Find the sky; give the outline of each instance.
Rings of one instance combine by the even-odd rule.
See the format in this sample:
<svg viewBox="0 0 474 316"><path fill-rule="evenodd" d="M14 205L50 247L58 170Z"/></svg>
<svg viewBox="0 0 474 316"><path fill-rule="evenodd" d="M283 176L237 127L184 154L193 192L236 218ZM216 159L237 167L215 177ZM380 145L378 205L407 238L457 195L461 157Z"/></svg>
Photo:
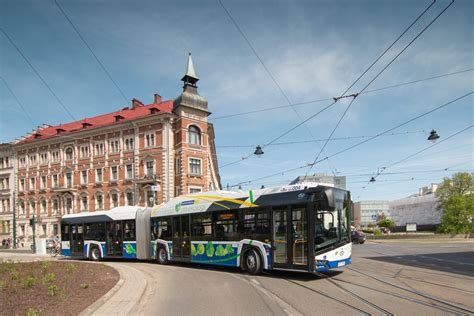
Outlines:
<svg viewBox="0 0 474 316"><path fill-rule="evenodd" d="M417 193L420 187L440 182L445 177L461 171L473 172L474 142L473 112L474 68L473 1L457 0L355 99L343 117L352 97L344 98L304 123L300 123L332 103L331 98L340 96L351 84L433 1L375 1L290 1L211 0L207 1L56 0L123 93L124 97L62 14L54 0L0 0L0 27L15 43L38 73L33 70L8 40L4 33L0 32L0 142L12 141L44 123L54 125L71 121L70 112L76 120L118 110L129 105L132 97L151 104L155 92L166 100L175 99L182 90L181 78L185 70L187 55L191 51L198 81L198 92L209 101L210 120L214 125L222 186L236 190L240 184L243 190L287 184L298 176L317 173L345 175L354 200L393 200ZM360 92L403 48L449 4L449 0L438 0L360 80L346 95ZM370 138L462 96L459 100L371 140ZM457 74L381 90L377 89L450 73ZM426 139L433 128L441 137L434 145ZM257 145L263 146L264 154L260 157L250 156ZM267 147L270 142L298 124L302 124ZM364 140L368 142L338 154L343 150ZM311 168L301 168L322 159ZM230 14L238 27L234 24L221 3ZM334 130L330 141L320 150ZM373 175L375 182L368 182Z"/></svg>

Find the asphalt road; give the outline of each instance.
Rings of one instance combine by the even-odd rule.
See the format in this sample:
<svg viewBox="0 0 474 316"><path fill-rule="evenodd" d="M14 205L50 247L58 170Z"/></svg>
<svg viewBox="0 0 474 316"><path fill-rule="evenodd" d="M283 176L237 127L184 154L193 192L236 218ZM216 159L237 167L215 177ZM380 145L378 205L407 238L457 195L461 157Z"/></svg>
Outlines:
<svg viewBox="0 0 474 316"><path fill-rule="evenodd" d="M320 276L291 272L272 272L257 276L251 276L236 269L187 264L174 264L163 266L146 262L117 262L124 268L128 267L139 270L146 276L148 283L140 300L133 310L133 314L142 315L250 315L362 315L404 315L423 314L427 315L474 314L474 242L432 242L428 243L396 242L375 243L370 241L363 245L354 245L353 264L346 268Z"/></svg>

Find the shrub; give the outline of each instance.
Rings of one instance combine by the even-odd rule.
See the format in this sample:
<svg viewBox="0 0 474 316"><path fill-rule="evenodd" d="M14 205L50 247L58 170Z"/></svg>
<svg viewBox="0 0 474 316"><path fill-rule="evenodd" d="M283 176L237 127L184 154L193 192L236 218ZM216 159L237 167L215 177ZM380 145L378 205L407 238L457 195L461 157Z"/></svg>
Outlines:
<svg viewBox="0 0 474 316"><path fill-rule="evenodd" d="M11 270L10 277L11 275L11 280L19 280L20 276L19 272L15 270L13 270L12 272Z"/></svg>
<svg viewBox="0 0 474 316"><path fill-rule="evenodd" d="M36 282L36 279L32 276L25 276L21 281L21 285L23 289L25 289L30 288L34 286Z"/></svg>
<svg viewBox="0 0 474 316"><path fill-rule="evenodd" d="M382 234L381 230L379 229L375 229L374 234L376 236L381 236Z"/></svg>
<svg viewBox="0 0 474 316"><path fill-rule="evenodd" d="M77 266L71 263L68 263L66 266L66 268L67 272L71 273L76 271L77 270Z"/></svg>
<svg viewBox="0 0 474 316"><path fill-rule="evenodd" d="M81 286L81 288L85 289L89 288L90 284L86 283L83 283L79 286Z"/></svg>
<svg viewBox="0 0 474 316"><path fill-rule="evenodd" d="M41 264L40 263L42 269L44 270L48 269L51 265L51 261L42 261Z"/></svg>
<svg viewBox="0 0 474 316"><path fill-rule="evenodd" d="M50 296L54 296L58 293L59 289L57 286L57 285L52 284L48 286L48 293Z"/></svg>
<svg viewBox="0 0 474 316"><path fill-rule="evenodd" d="M26 312L27 316L36 316L40 315L40 310L38 309L32 308L28 308Z"/></svg>
<svg viewBox="0 0 474 316"><path fill-rule="evenodd" d="M53 283L56 279L56 275L53 273L50 273L46 274L43 278L43 282L44 284Z"/></svg>

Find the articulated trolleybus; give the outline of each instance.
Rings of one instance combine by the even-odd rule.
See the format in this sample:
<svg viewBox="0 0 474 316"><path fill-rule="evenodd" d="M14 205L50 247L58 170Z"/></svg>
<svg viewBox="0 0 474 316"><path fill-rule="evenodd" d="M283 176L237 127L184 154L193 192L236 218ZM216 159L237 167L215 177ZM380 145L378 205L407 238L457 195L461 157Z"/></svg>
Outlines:
<svg viewBox="0 0 474 316"><path fill-rule="evenodd" d="M350 219L351 199L348 191L328 186L304 184L242 192L219 191L199 193L177 197L155 208L119 207L106 211L65 215L61 224L63 255L74 257L86 257L96 261L105 258L130 258L154 260L161 264L177 261L240 267L252 274L257 274L264 270L279 269L318 272L345 266L351 262Z"/></svg>

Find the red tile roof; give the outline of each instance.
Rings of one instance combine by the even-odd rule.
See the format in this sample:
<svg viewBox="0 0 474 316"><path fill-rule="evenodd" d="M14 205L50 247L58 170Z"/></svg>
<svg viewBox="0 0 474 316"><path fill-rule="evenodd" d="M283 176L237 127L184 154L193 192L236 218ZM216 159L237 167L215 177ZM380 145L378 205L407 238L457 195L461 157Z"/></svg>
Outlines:
<svg viewBox="0 0 474 316"><path fill-rule="evenodd" d="M173 108L173 101L171 100L161 102L158 104L153 103L148 105L139 106L134 109L132 108L125 108L119 111L101 115L69 123L41 128L34 133L25 137L26 138L21 140L16 144L23 144L34 140L50 138L59 134L57 130L59 129L63 130L59 135L62 135L71 132L103 126L111 125L117 122L116 117L119 116L123 117L120 122L130 121L139 118L145 117L151 115L158 115L161 113L171 113ZM158 113L155 111L151 111L152 108L157 109ZM84 127L84 123L86 123L86 127Z"/></svg>

